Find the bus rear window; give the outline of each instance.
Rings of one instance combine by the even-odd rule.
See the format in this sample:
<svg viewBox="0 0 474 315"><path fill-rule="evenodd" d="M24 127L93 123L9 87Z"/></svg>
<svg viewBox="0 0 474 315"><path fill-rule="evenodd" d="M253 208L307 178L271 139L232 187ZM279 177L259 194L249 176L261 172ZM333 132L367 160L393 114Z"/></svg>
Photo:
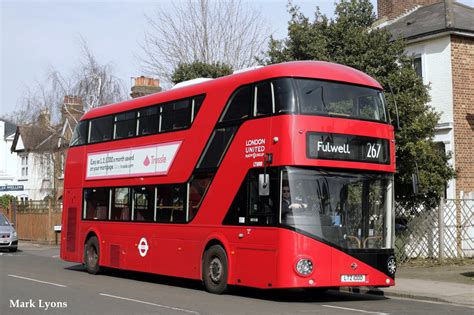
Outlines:
<svg viewBox="0 0 474 315"><path fill-rule="evenodd" d="M73 135L71 139L70 146L76 146L83 145L87 143L88 129L88 121L80 121L76 126Z"/></svg>
<svg viewBox="0 0 474 315"><path fill-rule="evenodd" d="M348 117L357 119L387 122L387 118L385 102L382 91L376 89L340 83L307 79L297 79L296 83L299 95L300 114L326 115L344 117Z"/></svg>

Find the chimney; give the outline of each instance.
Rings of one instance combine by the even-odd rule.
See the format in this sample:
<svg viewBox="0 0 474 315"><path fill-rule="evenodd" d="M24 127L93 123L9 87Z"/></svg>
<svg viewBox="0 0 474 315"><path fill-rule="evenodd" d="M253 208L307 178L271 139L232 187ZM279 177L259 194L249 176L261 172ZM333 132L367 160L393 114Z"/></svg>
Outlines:
<svg viewBox="0 0 474 315"><path fill-rule="evenodd" d="M159 80L157 79L142 76L134 78L134 84L131 89L131 94L129 95L133 98L141 97L147 95L160 92L162 91L162 89L159 85Z"/></svg>
<svg viewBox="0 0 474 315"><path fill-rule="evenodd" d="M50 114L48 109L43 109L45 110L41 110L38 117L38 125L43 129L48 129L50 126Z"/></svg>
<svg viewBox="0 0 474 315"><path fill-rule="evenodd" d="M83 105L82 101L82 97L78 96L65 95L64 98L63 106L61 109L61 121L64 122L66 118L71 118L77 122L84 113Z"/></svg>
<svg viewBox="0 0 474 315"><path fill-rule="evenodd" d="M421 6L425 6L440 2L443 0L377 0L377 11L378 19L385 17L389 20L393 19L416 7Z"/></svg>

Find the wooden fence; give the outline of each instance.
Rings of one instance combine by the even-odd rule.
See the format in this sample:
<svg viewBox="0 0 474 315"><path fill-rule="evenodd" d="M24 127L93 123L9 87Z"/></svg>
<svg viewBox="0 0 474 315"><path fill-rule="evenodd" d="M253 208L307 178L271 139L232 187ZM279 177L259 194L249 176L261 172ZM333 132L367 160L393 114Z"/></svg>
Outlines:
<svg viewBox="0 0 474 315"><path fill-rule="evenodd" d="M25 203L15 201L10 204L9 209L5 209L4 212L12 223L13 223L17 231L20 240L28 240L50 244L59 244L60 240L60 231L55 231L54 226L61 226L62 210L62 204L58 203L56 204L50 201L29 201Z"/></svg>

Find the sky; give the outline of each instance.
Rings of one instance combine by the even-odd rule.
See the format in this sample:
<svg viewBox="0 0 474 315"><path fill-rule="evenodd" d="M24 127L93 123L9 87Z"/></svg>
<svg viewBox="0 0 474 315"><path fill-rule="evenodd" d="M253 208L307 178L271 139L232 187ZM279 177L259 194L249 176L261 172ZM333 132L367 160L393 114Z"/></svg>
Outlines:
<svg viewBox="0 0 474 315"><path fill-rule="evenodd" d="M81 0L0 0L0 116L14 111L21 103L23 94L45 78L49 70L55 69L64 74L70 73L77 65L80 54L78 42L80 37L84 38L93 54L101 64L112 64L115 75L122 79L129 91L132 78L144 74L137 56L141 53L140 44L143 40L146 27L145 14L149 15L158 10L171 10L171 0ZM290 17L287 11L287 0L244 0L242 1L260 11L267 20L275 38L280 39L286 37L287 25ZM322 13L330 17L333 15L335 0L292 0L293 4L298 5L306 16L312 17L316 6L320 7ZM375 7L377 0L371 0ZM460 1L468 3L474 0ZM178 3L184 0L173 0Z"/></svg>

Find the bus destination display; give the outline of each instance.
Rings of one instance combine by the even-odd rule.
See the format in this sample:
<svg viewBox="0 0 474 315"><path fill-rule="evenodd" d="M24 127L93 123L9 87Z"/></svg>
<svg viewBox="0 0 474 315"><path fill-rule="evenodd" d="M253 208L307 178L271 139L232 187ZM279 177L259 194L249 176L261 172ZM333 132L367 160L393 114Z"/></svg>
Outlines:
<svg viewBox="0 0 474 315"><path fill-rule="evenodd" d="M389 149L389 144L387 139L376 138L360 136L330 133L308 132L306 137L307 141L307 157L315 159L338 160L386 164L390 164Z"/></svg>

